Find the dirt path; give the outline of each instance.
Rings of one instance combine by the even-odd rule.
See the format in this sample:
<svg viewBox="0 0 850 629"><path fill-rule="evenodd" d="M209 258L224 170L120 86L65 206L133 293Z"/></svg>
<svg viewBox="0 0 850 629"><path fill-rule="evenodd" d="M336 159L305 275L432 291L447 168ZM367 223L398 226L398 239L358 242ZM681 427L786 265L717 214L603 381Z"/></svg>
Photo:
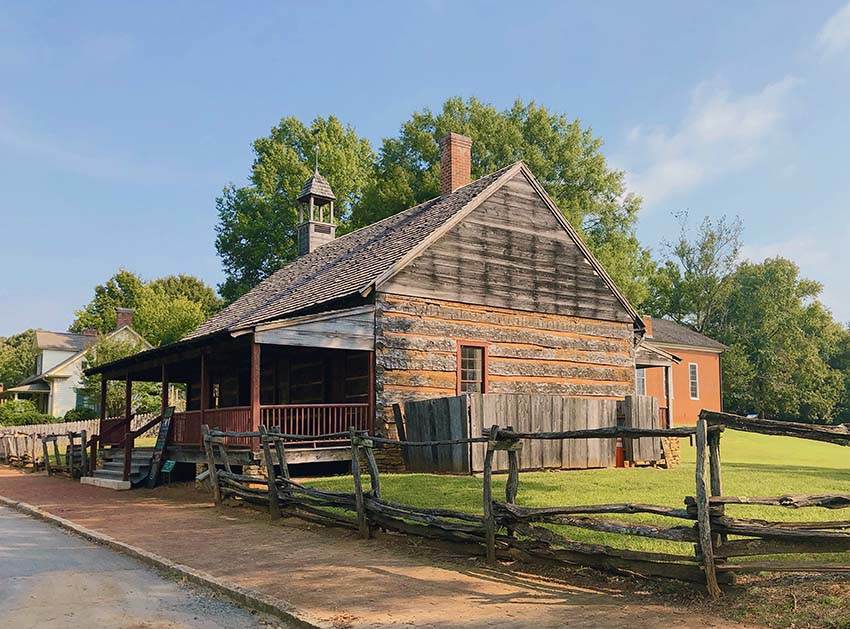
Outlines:
<svg viewBox="0 0 850 629"><path fill-rule="evenodd" d="M715 627L738 626L713 617L696 615L687 610L653 603L653 599L591 576L553 580L532 573L519 564L493 569L448 547L427 545L416 539L389 535L365 542L346 531L310 526L290 518L274 524L256 511L237 508L214 509L208 496L184 486L118 493L40 474L26 474L4 467L0 469L0 495L31 504L132 545L288 601L309 614L340 626L387 627L410 625L429 627L624 627L665 628L701 626Z"/></svg>

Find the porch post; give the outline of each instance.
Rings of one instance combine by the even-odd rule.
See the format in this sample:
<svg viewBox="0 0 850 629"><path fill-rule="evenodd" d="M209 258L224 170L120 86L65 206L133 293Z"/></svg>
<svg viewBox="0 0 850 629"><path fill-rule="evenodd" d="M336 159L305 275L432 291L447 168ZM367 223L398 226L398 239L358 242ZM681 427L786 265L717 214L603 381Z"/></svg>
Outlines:
<svg viewBox="0 0 850 629"><path fill-rule="evenodd" d="M163 416L169 404L169 384L166 364L163 362L161 369L161 414Z"/></svg>
<svg viewBox="0 0 850 629"><path fill-rule="evenodd" d="M668 365L664 367L664 382L665 394L667 409L667 428L673 427L673 410L672 387L672 367Z"/></svg>
<svg viewBox="0 0 850 629"><path fill-rule="evenodd" d="M207 410L208 402L208 393L209 387L208 376L208 372L205 352L202 352L200 356L200 403L201 425L205 425L205 411Z"/></svg>
<svg viewBox="0 0 850 629"><path fill-rule="evenodd" d="M130 417L132 410L132 381L130 376L128 372L125 381L125 420L127 424L127 431L129 431L130 423Z"/></svg>
<svg viewBox="0 0 850 629"><path fill-rule="evenodd" d="M375 434L376 395L375 378L375 364L376 354L374 350L369 352L368 365L368 378L369 430L369 434Z"/></svg>
<svg viewBox="0 0 850 629"><path fill-rule="evenodd" d="M252 337L251 348L250 394L251 410L251 431L258 431L261 423L260 416L260 354L261 346Z"/></svg>
<svg viewBox="0 0 850 629"><path fill-rule="evenodd" d="M101 421L105 420L107 416L107 399L108 381L105 374L101 374L100 399L100 417Z"/></svg>

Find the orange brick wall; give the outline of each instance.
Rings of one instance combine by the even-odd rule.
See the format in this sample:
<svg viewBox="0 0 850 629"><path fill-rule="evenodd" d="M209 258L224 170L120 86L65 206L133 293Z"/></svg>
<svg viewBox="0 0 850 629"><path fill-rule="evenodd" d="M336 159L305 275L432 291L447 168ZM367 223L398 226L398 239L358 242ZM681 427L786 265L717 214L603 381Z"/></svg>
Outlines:
<svg viewBox="0 0 850 629"><path fill-rule="evenodd" d="M667 348L674 354L682 359L681 363L672 366L673 396L673 425L694 425L701 409L721 411L720 354L681 348ZM663 377L664 369L659 367L646 369L646 393L657 398L662 408L666 406ZM699 399L694 400L690 398L688 366L691 363L696 363L698 367Z"/></svg>

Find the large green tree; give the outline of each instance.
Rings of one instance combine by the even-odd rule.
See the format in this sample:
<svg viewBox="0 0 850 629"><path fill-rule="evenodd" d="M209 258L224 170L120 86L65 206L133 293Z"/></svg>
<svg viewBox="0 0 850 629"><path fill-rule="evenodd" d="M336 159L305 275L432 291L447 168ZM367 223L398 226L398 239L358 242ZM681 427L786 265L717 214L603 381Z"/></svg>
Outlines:
<svg viewBox="0 0 850 629"><path fill-rule="evenodd" d="M398 135L384 140L376 157L351 128L345 128L335 119L317 118L309 128L288 117L265 138L257 139L250 184L244 187L229 186L218 200L217 248L227 277L219 289L227 301L236 298L295 256L295 198L313 164L312 150L317 140L321 142L320 169L331 183L343 209L341 231L364 226L440 194L440 138L452 130L473 138L472 177L478 177L521 159L529 165L566 216L581 233L623 291L634 303L641 303L647 295L647 280L654 267L648 252L640 246L634 228L641 201L625 189L623 173L609 167L601 151L602 143L588 127L536 104L519 101L505 111L475 99L450 98L437 113L426 110L414 113L401 127Z"/></svg>
<svg viewBox="0 0 850 629"><path fill-rule="evenodd" d="M318 117L308 126L293 117L284 118L273 128L268 136L257 139L253 144L254 156L249 185L241 187L228 185L216 202L219 220L216 229L216 247L223 264L226 279L218 288L226 301L233 301L296 256L297 195L313 170L318 146L320 171L331 182L337 200L335 205L341 232L349 225L352 208L359 202L373 175L374 154L367 140L361 137L350 127L332 116L327 118Z"/></svg>
<svg viewBox="0 0 850 629"><path fill-rule="evenodd" d="M28 330L21 333L7 337L0 337L0 384L7 388L15 385L35 373L35 364L37 351L35 345L35 330Z"/></svg>
<svg viewBox="0 0 850 629"><path fill-rule="evenodd" d="M90 369L129 356L145 349L144 344L120 339L114 338L102 338L89 349L84 360L84 369ZM135 382L133 386L131 404L133 412L138 413L154 412L161 407L160 386L155 383ZM125 402L125 383L113 381L107 385L107 415L111 417L123 415ZM100 396L101 379L99 375L88 376L83 375L79 390L93 407L99 404Z"/></svg>
<svg viewBox="0 0 850 629"><path fill-rule="evenodd" d="M93 329L105 334L115 329L116 323L116 315L115 308L120 307L137 309L144 286L143 280L137 275L124 269L120 269L102 284L95 286L93 297L84 307L77 311L75 318L68 331L81 333L88 329Z"/></svg>
<svg viewBox="0 0 850 629"><path fill-rule="evenodd" d="M214 290L199 279L189 275L170 275L147 282L132 272L122 269L102 284L95 287L94 294L90 302L76 313L76 318L70 327L70 331L81 332L91 327L102 333L107 333L115 329L116 321L115 307L134 308L134 328L154 346L176 341L193 329L221 307L221 301L215 294Z"/></svg>
<svg viewBox="0 0 850 629"><path fill-rule="evenodd" d="M842 404L850 404L850 332L835 322L830 313L819 300L822 287L819 283L801 277L798 268L792 261L781 258L770 259L758 264L740 261L742 224L738 219L705 219L695 230L689 227L687 214L679 215L680 231L676 240L665 244L662 264L651 283L651 295L645 305L654 315L676 320L728 345L722 357L724 404L728 409L743 412L756 412L769 417L815 419L831 419L844 412Z"/></svg>
<svg viewBox="0 0 850 629"><path fill-rule="evenodd" d="M724 217L716 219L706 217L694 231L690 226L688 214L684 212L677 215L680 230L676 240L662 242L662 262L650 283L650 295L644 305L645 309L656 316L668 318L710 335L717 331L726 315L726 305L733 286L733 278L740 261L742 224L739 218L731 219Z"/></svg>
<svg viewBox="0 0 850 629"><path fill-rule="evenodd" d="M731 409L756 412L768 417L797 417L807 419L831 419L844 393L845 375L829 363L841 350L845 332L818 299L822 288L818 282L801 278L796 264L784 258L772 258L759 264L743 263L735 273L733 285L726 306L727 314L715 335L732 348L723 363L726 403Z"/></svg>

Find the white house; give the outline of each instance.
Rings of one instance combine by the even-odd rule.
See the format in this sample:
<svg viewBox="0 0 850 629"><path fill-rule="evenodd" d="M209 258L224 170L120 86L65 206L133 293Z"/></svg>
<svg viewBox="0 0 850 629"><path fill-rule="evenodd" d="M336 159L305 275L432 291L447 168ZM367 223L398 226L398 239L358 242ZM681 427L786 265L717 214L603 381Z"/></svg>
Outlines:
<svg viewBox="0 0 850 629"><path fill-rule="evenodd" d="M101 338L96 332L81 334L37 330L35 339L37 355L34 375L15 386L0 392L0 397L8 399L26 398L34 400L40 412L59 417L71 409L93 407L94 401L85 399L80 390L84 359L92 345L102 338L116 338L122 341L140 343L147 350L152 346L132 328L133 310L124 308L116 308L117 329Z"/></svg>

